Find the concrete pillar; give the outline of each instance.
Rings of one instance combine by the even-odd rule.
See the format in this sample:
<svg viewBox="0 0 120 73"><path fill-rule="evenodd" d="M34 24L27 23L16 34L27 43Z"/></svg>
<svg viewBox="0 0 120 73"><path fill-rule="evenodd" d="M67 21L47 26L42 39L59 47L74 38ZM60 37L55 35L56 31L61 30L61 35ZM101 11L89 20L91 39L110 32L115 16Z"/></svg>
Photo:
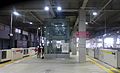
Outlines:
<svg viewBox="0 0 120 73"><path fill-rule="evenodd" d="M79 55L78 58L78 62L80 62L81 63L86 61L86 37L82 37L82 36L80 37L79 38L79 47L78 51ZM79 24L77 25L79 25L78 29L79 27L79 32L81 32L83 36L85 34L86 32L86 23L85 25L86 19L86 14L85 10L80 10L79 15Z"/></svg>
<svg viewBox="0 0 120 73"><path fill-rule="evenodd" d="M114 39L113 48L117 48L116 43L117 45L116 41L117 43L117 35L114 35L113 37Z"/></svg>
<svg viewBox="0 0 120 73"><path fill-rule="evenodd" d="M102 40L103 50L105 48L104 44L104 40L105 38L103 36Z"/></svg>
<svg viewBox="0 0 120 73"><path fill-rule="evenodd" d="M71 48L72 52L72 55L76 55L76 39L74 38L72 38L72 50Z"/></svg>
<svg viewBox="0 0 120 73"><path fill-rule="evenodd" d="M97 44L98 42L97 38L95 38L95 48L97 48Z"/></svg>

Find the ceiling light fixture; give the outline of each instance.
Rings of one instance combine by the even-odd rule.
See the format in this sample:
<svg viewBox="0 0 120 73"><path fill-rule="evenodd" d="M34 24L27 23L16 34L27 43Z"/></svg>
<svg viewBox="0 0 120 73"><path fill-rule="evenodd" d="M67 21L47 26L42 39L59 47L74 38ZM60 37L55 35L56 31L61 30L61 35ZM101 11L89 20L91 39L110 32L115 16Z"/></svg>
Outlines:
<svg viewBox="0 0 120 73"><path fill-rule="evenodd" d="M40 28L41 27L37 28L40 29Z"/></svg>
<svg viewBox="0 0 120 73"><path fill-rule="evenodd" d="M93 12L93 14L95 17L98 13L97 12Z"/></svg>
<svg viewBox="0 0 120 73"><path fill-rule="evenodd" d="M88 22L85 22L86 25L88 25Z"/></svg>
<svg viewBox="0 0 120 73"><path fill-rule="evenodd" d="M62 27L64 26L63 24Z"/></svg>
<svg viewBox="0 0 120 73"><path fill-rule="evenodd" d="M11 34L10 32L10 36L13 36L12 32Z"/></svg>
<svg viewBox="0 0 120 73"><path fill-rule="evenodd" d="M59 5L57 8L58 11L61 11L62 9Z"/></svg>
<svg viewBox="0 0 120 73"><path fill-rule="evenodd" d="M44 10L47 11L49 11L49 7L47 6L45 6Z"/></svg>
<svg viewBox="0 0 120 73"><path fill-rule="evenodd" d="M30 22L28 23L32 24L34 23Z"/></svg>
<svg viewBox="0 0 120 73"><path fill-rule="evenodd" d="M119 31L116 32L119 33Z"/></svg>
<svg viewBox="0 0 120 73"><path fill-rule="evenodd" d="M108 34L104 34L103 37L104 37Z"/></svg>
<svg viewBox="0 0 120 73"><path fill-rule="evenodd" d="M14 11L13 14L17 16L21 15L17 12L15 11Z"/></svg>

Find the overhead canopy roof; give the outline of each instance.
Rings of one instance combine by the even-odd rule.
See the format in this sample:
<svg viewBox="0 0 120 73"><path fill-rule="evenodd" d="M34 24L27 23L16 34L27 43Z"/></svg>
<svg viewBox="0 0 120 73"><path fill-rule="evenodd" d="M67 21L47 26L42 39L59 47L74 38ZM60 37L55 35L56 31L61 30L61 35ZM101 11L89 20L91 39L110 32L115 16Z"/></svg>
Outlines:
<svg viewBox="0 0 120 73"><path fill-rule="evenodd" d="M35 32L38 27L43 26L44 26L44 22L46 18L68 18L70 19L70 23L71 31L73 31L73 28L76 22L78 15L79 10L84 6L84 10L85 8L87 15L86 13L87 18L86 20L88 23L87 27L87 31L91 33L92 37L96 36L96 33L103 34L105 32L105 28L109 33L109 31L118 30L119 30L120 24L120 1L118 0L26 0L25 2L25 0L22 2L23 1L15 3L15 0L13 4L12 0L10 3L9 1L9 5L4 5L0 11L0 23L10 25L10 17L11 11L15 10L21 14L22 15L18 17L14 16L14 27L21 28L27 30L31 32ZM45 5L50 7L50 11L48 12L44 10ZM62 7L62 11L59 12L56 10L57 6L61 6ZM98 14L97 16L93 16L92 14L93 12L97 12ZM31 24L30 26L29 22L33 22L32 26ZM3 3L5 3L4 1ZM7 1L6 3L8 3Z"/></svg>

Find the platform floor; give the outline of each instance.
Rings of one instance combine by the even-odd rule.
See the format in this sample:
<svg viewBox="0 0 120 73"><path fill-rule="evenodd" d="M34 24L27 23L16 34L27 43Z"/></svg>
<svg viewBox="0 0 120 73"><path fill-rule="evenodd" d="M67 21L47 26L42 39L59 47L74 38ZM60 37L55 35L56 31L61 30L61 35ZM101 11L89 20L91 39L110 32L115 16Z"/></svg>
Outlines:
<svg viewBox="0 0 120 73"><path fill-rule="evenodd" d="M23 60L20 60L13 63L5 66L5 67L0 68L0 73L108 73L106 72L102 69L96 65L89 61L89 60L88 58L86 63L76 63L75 59L74 58L66 59L62 58L52 59L41 59L37 58L34 56L35 57L30 57Z"/></svg>

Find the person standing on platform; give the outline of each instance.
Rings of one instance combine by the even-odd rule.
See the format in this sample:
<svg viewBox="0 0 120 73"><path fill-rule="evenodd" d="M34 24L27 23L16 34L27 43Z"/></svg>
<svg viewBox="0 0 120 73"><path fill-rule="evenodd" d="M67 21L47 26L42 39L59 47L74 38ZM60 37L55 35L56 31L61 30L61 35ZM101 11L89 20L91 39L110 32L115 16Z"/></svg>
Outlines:
<svg viewBox="0 0 120 73"><path fill-rule="evenodd" d="M41 56L41 47L39 46L37 50L37 58L40 58Z"/></svg>
<svg viewBox="0 0 120 73"><path fill-rule="evenodd" d="M44 46L42 44L41 49L41 58L44 59Z"/></svg>

